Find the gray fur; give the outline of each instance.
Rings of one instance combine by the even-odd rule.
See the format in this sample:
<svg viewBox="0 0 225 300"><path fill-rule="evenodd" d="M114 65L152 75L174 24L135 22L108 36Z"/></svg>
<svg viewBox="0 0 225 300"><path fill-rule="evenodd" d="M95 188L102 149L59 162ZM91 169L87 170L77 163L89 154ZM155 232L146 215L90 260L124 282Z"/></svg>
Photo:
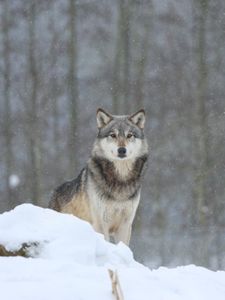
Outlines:
<svg viewBox="0 0 225 300"><path fill-rule="evenodd" d="M129 131L133 133L137 138L144 139L144 134L143 130L141 130L131 122L128 118L130 116L118 117L114 116L114 118L109 124L104 127L99 129L98 136L98 138L104 138L108 136L115 128L118 129L120 135L124 137L124 133L125 131Z"/></svg>
<svg viewBox="0 0 225 300"><path fill-rule="evenodd" d="M113 240L116 242L122 241L127 244L129 244L132 223L139 203L141 188L141 184L148 156L148 147L147 142L144 136L143 128L145 119L144 111L142 110L131 116L113 116L100 109L97 112L98 134L94 144L91 156L86 166L77 178L61 185L54 192L49 207L58 211L67 213L71 213L91 223L96 231L104 234L105 238L109 241ZM120 158L117 151L120 146L126 148L126 157Z"/></svg>

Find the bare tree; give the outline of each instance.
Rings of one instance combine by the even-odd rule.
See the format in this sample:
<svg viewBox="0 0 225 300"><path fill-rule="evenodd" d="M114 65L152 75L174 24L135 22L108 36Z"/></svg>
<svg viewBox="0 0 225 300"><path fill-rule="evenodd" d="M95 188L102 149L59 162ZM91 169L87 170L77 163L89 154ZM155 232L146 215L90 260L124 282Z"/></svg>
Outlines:
<svg viewBox="0 0 225 300"><path fill-rule="evenodd" d="M5 153L5 171L6 193L6 198L8 203L8 207L12 207L13 205L12 193L9 180L10 180L10 176L12 172L13 158L12 137L13 139L12 125L11 102L10 92L11 86L11 82L10 78L11 74L11 61L10 56L11 52L11 48L9 35L11 19L10 20L9 4L7 0L3 0L2 17L2 23L3 45L3 55L4 69L3 73L4 83L3 89L4 109L4 121Z"/></svg>
<svg viewBox="0 0 225 300"><path fill-rule="evenodd" d="M40 166L41 162L40 139L40 134L38 126L39 119L38 102L38 76L37 63L35 54L36 48L36 15L37 5L36 1L31 1L29 4L29 12L27 16L28 38L28 68L29 84L28 110L27 114L28 128L27 127L28 133L27 139L28 145L28 151L30 159L30 184L31 198L34 204L38 205L41 195L40 187L41 173Z"/></svg>
<svg viewBox="0 0 225 300"><path fill-rule="evenodd" d="M196 179L196 185L195 190L197 205L197 209L199 216L199 221L202 225L205 221L205 214L207 209L206 198L206 179L208 168L208 128L207 119L206 102L207 80L207 70L206 57L207 53L206 36L206 26L208 10L208 0L199 0L196 4L198 7L199 14L198 21L197 51L198 82L197 83L196 108L196 117L197 147L196 151L198 160L198 169Z"/></svg>
<svg viewBox="0 0 225 300"><path fill-rule="evenodd" d="M152 1L148 1L147 5L143 5L143 32L141 38L139 52L139 57L137 63L135 75L135 84L134 97L135 109L139 108L140 107L144 107L144 96L145 98L144 92L146 77L147 63L148 55L150 48L149 44L151 43L151 34L153 30L153 15L154 7Z"/></svg>
<svg viewBox="0 0 225 300"><path fill-rule="evenodd" d="M69 122L70 126L69 131L69 175L74 177L74 171L76 163L76 136L78 128L77 127L77 106L79 98L78 84L77 56L78 47L77 46L77 34L76 30L77 30L76 26L77 22L77 6L75 0L69 0L68 5L69 3L68 29L69 28L68 52L68 62L69 66L68 73L68 88L69 110Z"/></svg>
<svg viewBox="0 0 225 300"><path fill-rule="evenodd" d="M60 129L59 122L60 122L59 118L60 114L59 110L58 93L59 91L57 77L57 53L58 35L56 27L56 19L54 7L53 8L50 4L50 9L52 10L52 14L50 15L49 22L49 30L51 34L51 43L49 49L49 60L50 74L49 85L50 83L49 90L49 97L51 100L52 105L53 125L53 133L54 153L54 157L55 161L59 162L59 143L60 135L59 133ZM59 164L56 164L55 173L56 171L56 182L58 182L59 174Z"/></svg>
<svg viewBox="0 0 225 300"><path fill-rule="evenodd" d="M115 113L118 113L119 109L121 108L125 110L127 105L128 100L130 91L130 65L131 61L130 40L130 26L131 18L130 7L132 4L132 0L118 0L118 11L117 32L115 54L114 60L113 75L113 86L112 90L113 108Z"/></svg>

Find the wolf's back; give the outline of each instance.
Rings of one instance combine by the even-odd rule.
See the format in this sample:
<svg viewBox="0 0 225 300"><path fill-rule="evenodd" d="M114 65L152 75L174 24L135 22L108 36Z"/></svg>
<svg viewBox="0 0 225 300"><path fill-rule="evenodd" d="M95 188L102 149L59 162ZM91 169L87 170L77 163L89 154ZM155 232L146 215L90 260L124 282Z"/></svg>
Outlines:
<svg viewBox="0 0 225 300"><path fill-rule="evenodd" d="M85 182L83 181L86 176L86 171L87 170L83 169L77 178L74 179L69 181L64 182L63 184L59 186L53 191L50 202L48 207L57 211L61 211L63 207L73 199L74 195L78 193L83 189Z"/></svg>

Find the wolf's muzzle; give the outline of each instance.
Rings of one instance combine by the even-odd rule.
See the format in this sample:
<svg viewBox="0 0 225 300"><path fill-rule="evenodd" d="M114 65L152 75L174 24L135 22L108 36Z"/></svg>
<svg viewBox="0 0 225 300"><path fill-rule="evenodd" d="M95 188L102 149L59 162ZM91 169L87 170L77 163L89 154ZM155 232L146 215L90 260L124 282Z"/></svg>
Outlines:
<svg viewBox="0 0 225 300"><path fill-rule="evenodd" d="M121 147L119 148L118 149L118 157L122 158L126 157L126 151L127 153L126 148L122 147Z"/></svg>

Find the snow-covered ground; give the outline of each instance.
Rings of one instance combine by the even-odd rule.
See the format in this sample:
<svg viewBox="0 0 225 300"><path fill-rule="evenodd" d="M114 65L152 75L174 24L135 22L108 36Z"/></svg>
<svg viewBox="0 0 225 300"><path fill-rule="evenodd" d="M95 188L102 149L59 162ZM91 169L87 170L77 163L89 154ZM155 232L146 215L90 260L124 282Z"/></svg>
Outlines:
<svg viewBox="0 0 225 300"><path fill-rule="evenodd" d="M179 267L174 269L160 268L156 270L150 270L134 260L131 250L123 244L114 245L104 241L102 235L96 233L88 223L69 215L65 215L46 209L41 208L28 204L23 204L11 211L0 215L0 245L4 245L7 250L12 251L18 250L24 242L39 245L30 249L30 254L34 258L12 257L0 257L0 298L4 300L47 300L52 299L57 300L92 299L96 300L115 299L111 291L111 284L108 269L117 270L118 275L125 300L140 300L144 299L165 300L206 300L210 299L225 300L225 271L213 272L206 269L194 266Z"/></svg>

